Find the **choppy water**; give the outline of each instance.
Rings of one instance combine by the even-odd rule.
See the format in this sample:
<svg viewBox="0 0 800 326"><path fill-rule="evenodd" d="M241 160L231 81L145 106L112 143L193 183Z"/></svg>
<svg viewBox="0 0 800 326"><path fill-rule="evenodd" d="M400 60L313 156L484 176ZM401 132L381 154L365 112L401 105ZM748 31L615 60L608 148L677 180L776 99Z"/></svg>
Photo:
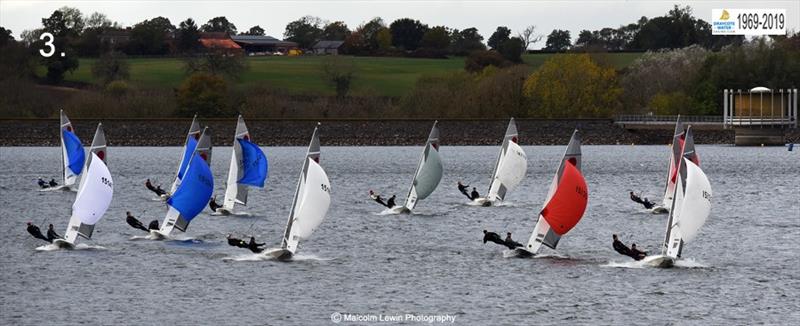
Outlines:
<svg viewBox="0 0 800 326"><path fill-rule="evenodd" d="M177 148L109 148L109 165L115 181L115 198L105 218L97 225L92 243L105 250L35 251L42 243L25 233L25 222L53 223L61 232L66 226L74 193L36 191L35 178L59 175L59 148L0 148L1 229L6 231L0 243L0 324L254 324L287 325L331 324L331 313L414 314L455 314L457 324L589 323L594 324L788 324L800 322L800 262L800 153L780 148L737 148L726 146L698 146L698 152L715 194L712 214L698 239L683 250L689 268L660 269L620 267L632 265L611 249L611 233L619 232L626 243L634 242L655 251L663 237L666 215L651 216L628 199L628 190L643 191L653 199L661 192L667 153L665 146L583 146L583 168L591 196L586 216L560 243L557 253L570 258L504 259L500 246L482 243L482 229L514 232L518 241L527 240L563 146L525 146L529 159L528 178L508 197L509 206L489 208L467 206L454 184L461 179L485 191L498 147L442 147L446 172L442 185L430 198L421 202L415 216L378 216L381 207L367 200L368 188L403 198L419 155L419 147L323 147L322 163L331 178L333 202L327 218L311 240L302 244L300 260L288 263L254 259L248 252L225 245L224 232L251 233L276 246L282 234L305 147L265 148L270 160L270 176L265 190L251 191L249 211L255 218L209 216L207 210L193 221L186 235L201 240L193 242L130 241L139 232L125 225L124 212L130 210L145 221L163 217L166 208L142 186L147 176L166 183L175 171L180 152ZM213 156L217 193L221 194L231 150L217 147Z"/></svg>

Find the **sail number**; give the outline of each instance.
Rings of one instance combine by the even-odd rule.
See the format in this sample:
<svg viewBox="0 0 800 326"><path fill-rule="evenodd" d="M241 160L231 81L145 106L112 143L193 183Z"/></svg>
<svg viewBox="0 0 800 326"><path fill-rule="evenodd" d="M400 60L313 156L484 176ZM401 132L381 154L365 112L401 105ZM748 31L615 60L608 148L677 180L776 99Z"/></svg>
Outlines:
<svg viewBox="0 0 800 326"><path fill-rule="evenodd" d="M113 188L113 184L112 181L104 177L101 177L101 183L110 187L111 188Z"/></svg>
<svg viewBox="0 0 800 326"><path fill-rule="evenodd" d="M321 189L325 192L330 193L330 188L329 186L325 184L321 184Z"/></svg>
<svg viewBox="0 0 800 326"><path fill-rule="evenodd" d="M576 186L576 191L580 196L585 198L587 197L587 193L586 189L579 186Z"/></svg>
<svg viewBox="0 0 800 326"><path fill-rule="evenodd" d="M707 200L710 201L712 196L711 194L704 190L702 192L702 197Z"/></svg>

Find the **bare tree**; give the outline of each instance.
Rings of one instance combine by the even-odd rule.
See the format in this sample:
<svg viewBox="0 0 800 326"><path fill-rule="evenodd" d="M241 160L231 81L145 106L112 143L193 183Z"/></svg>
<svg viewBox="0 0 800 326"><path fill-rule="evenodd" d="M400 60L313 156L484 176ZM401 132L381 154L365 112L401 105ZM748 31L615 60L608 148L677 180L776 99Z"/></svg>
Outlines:
<svg viewBox="0 0 800 326"><path fill-rule="evenodd" d="M534 25L530 25L524 29L522 33L519 34L519 37L524 41L525 45L525 50L527 50L530 45L540 41L544 36L541 34L535 34L536 26Z"/></svg>

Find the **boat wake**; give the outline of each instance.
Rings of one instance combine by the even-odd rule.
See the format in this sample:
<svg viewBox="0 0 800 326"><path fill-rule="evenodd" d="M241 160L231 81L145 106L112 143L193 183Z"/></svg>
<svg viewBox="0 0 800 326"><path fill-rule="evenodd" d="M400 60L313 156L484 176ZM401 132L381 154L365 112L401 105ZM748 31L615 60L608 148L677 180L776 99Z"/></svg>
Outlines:
<svg viewBox="0 0 800 326"><path fill-rule="evenodd" d="M646 259L638 261L628 261L618 262L613 260L601 265L601 267L622 268L640 269L645 268L659 268L658 266L654 266ZM677 260L673 263L672 268L681 268L685 269L702 268L709 268L710 266L704 264L692 258L685 259L681 259Z"/></svg>
<svg viewBox="0 0 800 326"><path fill-rule="evenodd" d="M107 248L97 245L91 245L83 243L79 243L72 248L67 249L54 244L49 244L38 247L34 250L41 251L47 251L70 250L106 250Z"/></svg>
<svg viewBox="0 0 800 326"><path fill-rule="evenodd" d="M77 190L72 189L70 186L58 185L59 186L53 187L44 188L37 190L40 192L44 192L63 191L72 191L76 192Z"/></svg>
<svg viewBox="0 0 800 326"><path fill-rule="evenodd" d="M237 212L227 213L217 212L213 212L209 215L214 216L224 216L243 217L255 217L254 215L248 212Z"/></svg>
<svg viewBox="0 0 800 326"><path fill-rule="evenodd" d="M510 249L506 249L508 250L503 250L503 258L524 258L547 259L571 259L571 256L564 255L557 253L550 253L544 254L540 253L533 255L522 252L518 250Z"/></svg>
<svg viewBox="0 0 800 326"><path fill-rule="evenodd" d="M269 254L275 251L282 250L281 248L266 248L263 252L259 253L253 253L234 256L224 257L223 261L247 262L262 261L281 261ZM332 258L324 258L313 255L305 254L296 254L292 256L291 261L329 261L334 259Z"/></svg>
<svg viewBox="0 0 800 326"><path fill-rule="evenodd" d="M132 241L150 240L155 241L172 241L188 243L202 243L203 241L192 237L178 236L164 236L160 234L150 234L143 236L133 236L129 239Z"/></svg>

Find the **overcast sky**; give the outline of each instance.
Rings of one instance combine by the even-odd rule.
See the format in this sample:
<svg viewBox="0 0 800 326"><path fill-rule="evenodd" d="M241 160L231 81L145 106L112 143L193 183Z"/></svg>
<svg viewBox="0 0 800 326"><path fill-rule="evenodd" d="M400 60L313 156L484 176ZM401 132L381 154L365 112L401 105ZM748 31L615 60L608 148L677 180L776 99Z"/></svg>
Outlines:
<svg viewBox="0 0 800 326"><path fill-rule="evenodd" d="M106 14L111 20L129 26L147 19L159 16L167 17L175 25L189 17L193 18L199 25L216 16L225 16L234 23L239 31L245 31L255 25L260 25L270 35L281 38L287 23L305 15L317 16L329 21L342 20L352 29L376 16L382 17L387 24L398 18L411 17L431 26L440 25L461 29L477 27L486 40L498 25L508 26L514 34L529 25L536 25L538 33L547 35L554 29L568 29L575 40L579 31L585 29L594 30L606 27L615 27L637 21L641 16L653 17L664 15L676 4L692 6L695 16L710 22L711 10L717 8L784 8L787 13L787 30L800 30L800 1L648 1L640 0L632 1L409 1L267 1L263 0L235 1L185 0L161 1L42 1L0 0L0 26L11 29L17 38L23 30L41 27L41 19L62 6L76 7L86 15L96 11ZM530 47L539 48L544 46L544 40Z"/></svg>

